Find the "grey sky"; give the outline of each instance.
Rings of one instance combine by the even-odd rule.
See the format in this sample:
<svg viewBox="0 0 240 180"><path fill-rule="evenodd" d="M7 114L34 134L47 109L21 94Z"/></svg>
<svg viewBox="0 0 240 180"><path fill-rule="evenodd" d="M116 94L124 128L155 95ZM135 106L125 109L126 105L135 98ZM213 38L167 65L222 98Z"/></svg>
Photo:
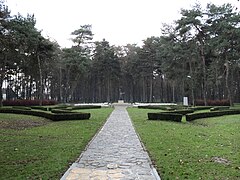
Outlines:
<svg viewBox="0 0 240 180"><path fill-rule="evenodd" d="M180 9L183 8L188 9L198 1L204 9L207 3L211 2L218 5L225 3L230 3L236 6L240 6L240 2L236 0L226 0L222 1L216 0L155 0L69 0L65 1L55 0L7 0L8 5L13 14L17 14L19 11L23 16L27 13L33 14L34 12L37 22L37 27L39 30L43 30L43 34L55 39L62 47L71 47L70 33L84 24L91 24L94 35L94 40L101 40L104 38L112 44L119 45L125 45L128 43L141 43L143 39L152 36L157 36L161 35L161 31L162 23L171 23L179 18Z"/></svg>

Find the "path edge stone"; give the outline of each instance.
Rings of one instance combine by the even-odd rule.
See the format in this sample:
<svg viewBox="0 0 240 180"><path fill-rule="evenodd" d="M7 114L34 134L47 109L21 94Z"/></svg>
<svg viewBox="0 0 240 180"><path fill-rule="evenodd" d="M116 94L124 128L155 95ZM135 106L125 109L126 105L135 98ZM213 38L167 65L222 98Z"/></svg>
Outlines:
<svg viewBox="0 0 240 180"><path fill-rule="evenodd" d="M72 163L71 166L69 166L67 170L60 179L61 180L65 180L67 176L68 176L70 172L73 168L77 167L77 165L79 161L83 155L83 154L88 148L91 143L102 130L105 125L106 124L108 119L111 115L115 108L116 107L112 107L113 109L113 110L108 116L105 121L102 125L97 131L95 134L87 144L84 149L81 153L79 157L75 160L76 161Z"/></svg>
<svg viewBox="0 0 240 180"><path fill-rule="evenodd" d="M68 169L60 179L61 180L66 180L66 179L68 176L71 170L75 168L76 166L77 168L77 164L75 161Z"/></svg>
<svg viewBox="0 0 240 180"><path fill-rule="evenodd" d="M135 132L139 140L144 151L147 152L148 156L149 165L150 165L152 172L152 173L156 179L157 180L161 180L161 178L159 174L153 164L151 159L150 158L149 154L145 146L142 141L140 136L136 130L136 128L130 116L129 115L128 111L127 111L129 118L130 119Z"/></svg>

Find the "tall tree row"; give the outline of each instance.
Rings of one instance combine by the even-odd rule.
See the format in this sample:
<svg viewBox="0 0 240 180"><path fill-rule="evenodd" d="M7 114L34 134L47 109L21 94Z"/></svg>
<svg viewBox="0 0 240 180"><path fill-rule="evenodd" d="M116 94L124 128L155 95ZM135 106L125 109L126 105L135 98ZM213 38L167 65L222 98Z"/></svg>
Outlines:
<svg viewBox="0 0 240 180"><path fill-rule="evenodd" d="M33 94L36 97L41 100L43 99L44 87L47 83L51 72L49 61L53 61L53 56L54 52L53 43L41 36L41 32L35 28L36 21L33 15L27 15L27 17L24 17L19 14L12 17L8 8L1 2L0 11L0 41L1 39L0 52L1 65L0 72L0 83L1 87L0 96L0 101L2 105L3 83L6 82L8 91L6 92L14 94L15 98L30 99ZM33 88L36 91L32 92Z"/></svg>
<svg viewBox="0 0 240 180"><path fill-rule="evenodd" d="M236 8L227 3L221 6L210 4L204 10L198 4L189 10L185 9L181 10L181 16L171 25L165 24L162 29L162 35L158 37L149 37L144 40L141 47L134 44L118 47L112 45L106 40L94 42L91 25L83 25L71 33L73 46L69 48L60 48L57 43L42 36L40 31L35 28L36 21L33 15L24 16L18 15L12 16L7 6L1 0L0 8L0 103L3 98L3 89L7 99L52 99L61 102L114 102L120 99L130 102L180 102L184 96L189 96L189 103L194 104L197 99L201 99L207 106L207 100L215 100L228 99L230 104L240 101L240 15Z"/></svg>

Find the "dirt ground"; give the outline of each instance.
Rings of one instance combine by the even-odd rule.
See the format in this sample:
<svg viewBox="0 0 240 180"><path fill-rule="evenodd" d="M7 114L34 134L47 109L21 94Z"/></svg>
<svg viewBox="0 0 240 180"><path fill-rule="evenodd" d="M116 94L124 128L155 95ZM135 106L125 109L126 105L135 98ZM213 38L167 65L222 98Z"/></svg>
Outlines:
<svg viewBox="0 0 240 180"><path fill-rule="evenodd" d="M31 128L45 125L49 123L51 123L47 120L42 119L44 120L35 121L26 119L22 120L22 119L20 120L9 120L11 121L5 120L0 120L0 129L10 129L19 130L23 130L27 128Z"/></svg>

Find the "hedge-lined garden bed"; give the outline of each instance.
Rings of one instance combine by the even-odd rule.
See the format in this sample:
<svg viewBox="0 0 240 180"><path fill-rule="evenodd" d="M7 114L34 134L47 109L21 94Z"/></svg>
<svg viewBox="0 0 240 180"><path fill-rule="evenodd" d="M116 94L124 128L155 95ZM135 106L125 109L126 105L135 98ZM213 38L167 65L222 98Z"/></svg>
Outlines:
<svg viewBox="0 0 240 180"><path fill-rule="evenodd" d="M168 109L167 106L154 106L149 105L145 106L140 106L137 108L148 109L158 109L165 110L165 111L161 112L152 113L148 113L148 119L151 120L168 120L172 121L181 122L182 116L186 116L186 121L191 121L197 119L211 117L215 117L219 116L226 115L240 114L240 109L230 109L230 106L214 106L216 107L210 106L201 106L191 107L179 106L179 108L175 110L170 110L166 111L166 109ZM201 111L203 110L207 110L204 112L195 112L194 114L194 111Z"/></svg>
<svg viewBox="0 0 240 180"><path fill-rule="evenodd" d="M195 111L192 109L183 109L179 110L167 111L155 113L148 113L148 119L151 120L165 120L170 121L181 122L182 118L182 116L190 113L192 113Z"/></svg>
<svg viewBox="0 0 240 180"><path fill-rule="evenodd" d="M148 113L148 119L151 120L163 120L170 121L181 122L182 116L181 114L173 113L164 112L160 113Z"/></svg>
<svg viewBox="0 0 240 180"><path fill-rule="evenodd" d="M0 118L1 166L0 180L25 179L61 179L62 175L64 174L71 164L75 162L79 155L84 150L88 143L96 133L103 125L113 109L111 108L105 108L101 109L96 109L82 110L82 112L91 112L91 120L67 121L52 121L41 117L6 113L0 113ZM10 109L12 107L6 107Z"/></svg>
<svg viewBox="0 0 240 180"><path fill-rule="evenodd" d="M38 106L39 101L37 100L15 100L13 101L5 101L5 105L7 105L7 106L0 108L0 113L10 113L19 114L32 115L46 118L54 121L69 120L78 120L89 119L90 117L90 113L85 113L75 112L72 110L90 109L94 109L101 108L101 106L95 105L80 105L76 106L63 104L57 105L56 105L52 101L52 104L50 102L46 103L48 101L44 101L46 105L50 104L53 105L54 106Z"/></svg>
<svg viewBox="0 0 240 180"><path fill-rule="evenodd" d="M30 115L42 117L55 121L68 120L80 120L89 119L91 115L89 114L91 113L80 113L76 112L70 113L63 112L59 113L53 113L44 111L28 110L21 109L9 108L0 108L0 113L10 113L19 114Z"/></svg>
<svg viewBox="0 0 240 180"><path fill-rule="evenodd" d="M157 171L161 173L161 179L235 179L239 179L239 147L240 145L238 140L240 136L239 132L240 122L239 115L222 116L214 118L199 119L194 122L186 123L178 123L170 121L147 121L147 113L153 112L157 112L157 110L153 110L132 108L128 108L129 115L131 118L135 128L157 167ZM220 161L213 161L213 157L218 157ZM225 164L226 162L230 164Z"/></svg>
<svg viewBox="0 0 240 180"><path fill-rule="evenodd" d="M190 121L203 118L214 117L226 115L229 115L240 114L240 110L223 110L221 111L216 111L208 112L196 113L186 114L186 121Z"/></svg>

